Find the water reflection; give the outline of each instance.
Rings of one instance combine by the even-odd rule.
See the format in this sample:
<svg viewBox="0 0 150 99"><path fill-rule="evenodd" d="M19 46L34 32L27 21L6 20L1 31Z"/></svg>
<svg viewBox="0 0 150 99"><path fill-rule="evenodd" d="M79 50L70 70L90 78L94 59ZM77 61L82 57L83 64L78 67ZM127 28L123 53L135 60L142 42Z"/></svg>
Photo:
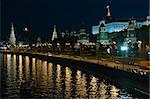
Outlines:
<svg viewBox="0 0 150 99"><path fill-rule="evenodd" d="M53 74L53 64L52 63L48 63L48 86L47 86L49 90L48 93L49 93L49 97L53 97L53 94L54 90L53 92L54 87Z"/></svg>
<svg viewBox="0 0 150 99"><path fill-rule="evenodd" d="M29 57L27 56L25 56L25 78L27 83L28 81L30 76L29 72L30 74L29 64L30 60L29 62Z"/></svg>
<svg viewBox="0 0 150 99"><path fill-rule="evenodd" d="M32 58L32 80L35 80L36 78L36 59L34 58Z"/></svg>
<svg viewBox="0 0 150 99"><path fill-rule="evenodd" d="M7 57L7 77L8 75L7 80L7 89L6 87L8 97L13 97L11 98L16 97L20 96L19 95L19 92L17 84L17 83L16 79L17 81L16 76L17 73L16 68L16 55L12 55L8 54Z"/></svg>
<svg viewBox="0 0 150 99"><path fill-rule="evenodd" d="M65 70L65 88L66 86L65 91L65 95L66 97L65 98L67 99L71 97L72 85L72 75L71 77L72 72L71 72L70 68L66 67Z"/></svg>
<svg viewBox="0 0 150 99"><path fill-rule="evenodd" d="M12 98L22 97L35 98L54 98L58 99L63 98L67 99L72 98L82 98L99 99L103 99L108 98L115 99L119 98L119 91L120 91L115 85L111 85L111 83L108 84L104 82L100 82L99 78L76 69L49 62L34 58L29 58L31 57L27 56L17 55L19 56L7 54L4 58L4 66L6 66L6 74L7 72L6 81L6 93L7 97ZM19 64L17 66L16 62L17 63Z"/></svg>
<svg viewBox="0 0 150 99"><path fill-rule="evenodd" d="M98 91L97 78L96 79L93 75L90 83L91 87L90 90L90 98L98 98L99 96L98 95Z"/></svg>
<svg viewBox="0 0 150 99"><path fill-rule="evenodd" d="M37 87L38 85L37 91L38 89L37 93L41 96L47 96L46 92L47 94L47 62L45 61L44 60L40 66L39 71L39 77Z"/></svg>
<svg viewBox="0 0 150 99"><path fill-rule="evenodd" d="M4 53L3 63L4 61L4 67L7 63L7 56L9 55L5 54ZM2 54L1 57L2 58ZM2 63L2 59L1 60Z"/></svg>
<svg viewBox="0 0 150 99"><path fill-rule="evenodd" d="M87 89L86 86L87 88L86 84L87 84L85 75L83 74L82 76L81 73L82 75L81 71L78 70L77 72L76 79L76 93L77 97L82 98L86 98L87 94Z"/></svg>
<svg viewBox="0 0 150 99"><path fill-rule="evenodd" d="M100 99L106 99L107 86L108 85L104 84L104 82L101 82L99 88L99 93Z"/></svg>
<svg viewBox="0 0 150 99"><path fill-rule="evenodd" d="M120 90L118 89L113 85L111 85L110 88L110 97L108 98L113 99L119 99L119 95L118 97L119 94L118 91Z"/></svg>
<svg viewBox="0 0 150 99"><path fill-rule="evenodd" d="M19 67L18 65L19 69L18 72L19 70L19 78L20 84L22 82L23 70L22 59L22 55L19 55Z"/></svg>
<svg viewBox="0 0 150 99"><path fill-rule="evenodd" d="M56 76L56 91L57 95L61 95L62 93L62 84L61 71L61 67L58 63L57 65ZM62 97L63 96L58 96L58 98Z"/></svg>

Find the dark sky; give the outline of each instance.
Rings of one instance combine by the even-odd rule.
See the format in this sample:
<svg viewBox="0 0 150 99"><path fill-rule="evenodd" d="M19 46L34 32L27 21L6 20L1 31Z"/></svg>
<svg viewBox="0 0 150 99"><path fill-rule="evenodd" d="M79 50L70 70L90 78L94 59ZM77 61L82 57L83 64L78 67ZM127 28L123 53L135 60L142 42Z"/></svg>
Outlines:
<svg viewBox="0 0 150 99"><path fill-rule="evenodd" d="M111 4L112 10L112 14L114 18L129 18L133 16L137 18L145 18L148 14L148 4L149 0L1 0L1 20L2 28L1 32L2 34L2 38L8 38L8 37L10 33L10 23L13 22L15 27L16 33L16 35L19 35L23 33L22 30L25 25L26 25L30 27L30 32L34 33L35 35L39 35L48 37L52 32L53 28L53 25L56 24L58 29L60 30L71 29L79 29L80 24L83 22L87 25L88 28L91 28L92 25L94 25L98 24L98 20L101 20L106 14L106 9L105 9L108 2Z"/></svg>

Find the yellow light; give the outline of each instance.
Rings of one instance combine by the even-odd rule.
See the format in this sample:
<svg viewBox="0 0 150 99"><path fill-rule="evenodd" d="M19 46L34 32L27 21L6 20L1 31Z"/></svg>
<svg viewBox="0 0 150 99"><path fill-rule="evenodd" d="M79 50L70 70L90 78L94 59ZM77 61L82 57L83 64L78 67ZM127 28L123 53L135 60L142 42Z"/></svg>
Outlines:
<svg viewBox="0 0 150 99"><path fill-rule="evenodd" d="M26 28L25 26L24 31L28 32L29 31L27 27Z"/></svg>
<svg viewBox="0 0 150 99"><path fill-rule="evenodd" d="M23 71L22 59L22 55L19 55L19 80L22 81Z"/></svg>

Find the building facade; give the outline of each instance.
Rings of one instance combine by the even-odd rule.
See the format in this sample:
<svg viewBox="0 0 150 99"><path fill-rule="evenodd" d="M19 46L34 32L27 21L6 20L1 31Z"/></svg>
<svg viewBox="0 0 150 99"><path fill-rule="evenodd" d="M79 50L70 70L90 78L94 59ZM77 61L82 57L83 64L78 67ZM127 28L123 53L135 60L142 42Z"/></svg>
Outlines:
<svg viewBox="0 0 150 99"><path fill-rule="evenodd" d="M98 35L97 39L96 44L109 45L111 44L108 34L106 26L102 23L100 26L100 31L99 29L100 33Z"/></svg>
<svg viewBox="0 0 150 99"><path fill-rule="evenodd" d="M148 25L146 26L150 25L150 15L148 16L147 17L146 21L143 22L143 25Z"/></svg>
<svg viewBox="0 0 150 99"><path fill-rule="evenodd" d="M137 43L136 33L135 28L136 30L136 20L134 19L130 19L128 23L127 34L125 40L126 43L132 43L133 44Z"/></svg>
<svg viewBox="0 0 150 99"><path fill-rule="evenodd" d="M118 20L112 18L112 16L110 11L110 7L108 4L107 9L107 14L105 18L104 19L100 21L98 25L92 26L92 34L99 34L99 30L100 26L102 23L105 24L106 28L108 33L117 32L118 32L122 31L128 28L128 20L120 20L116 19ZM143 21L140 21L140 20L136 22L136 24L137 28L138 28L142 27L143 23Z"/></svg>
<svg viewBox="0 0 150 99"><path fill-rule="evenodd" d="M120 21L115 21L107 23L105 22L106 28L108 33L117 32L123 31L124 30L128 28L128 20L124 21L125 20L118 20ZM94 26L92 26L92 34L99 34L99 29L101 24ZM138 20L136 24L137 28L138 28L142 27L143 23L144 22L139 22ZM103 19L102 21L104 21ZM104 20L106 21L108 20ZM100 23L101 23L101 22L100 21Z"/></svg>
<svg viewBox="0 0 150 99"><path fill-rule="evenodd" d="M77 43L85 45L89 45L89 34L86 33L86 29L82 28L81 27L80 32L79 40L77 40Z"/></svg>

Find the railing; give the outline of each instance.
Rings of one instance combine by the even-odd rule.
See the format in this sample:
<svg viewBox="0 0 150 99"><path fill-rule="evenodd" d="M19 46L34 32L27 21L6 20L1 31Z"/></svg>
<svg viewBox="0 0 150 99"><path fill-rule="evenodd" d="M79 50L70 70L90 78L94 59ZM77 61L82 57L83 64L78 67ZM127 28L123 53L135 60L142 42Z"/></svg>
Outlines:
<svg viewBox="0 0 150 99"><path fill-rule="evenodd" d="M55 57L59 57L69 59L80 61L89 62L90 63L94 63L105 66L110 67L116 69L122 70L128 72L134 73L142 75L148 75L149 74L149 70L140 69L140 67L137 67L133 65L124 64L120 63L110 62L106 60L99 60L93 59L89 59L86 57L82 57L78 56L74 57L74 56L63 55L59 56L61 55L55 55Z"/></svg>

